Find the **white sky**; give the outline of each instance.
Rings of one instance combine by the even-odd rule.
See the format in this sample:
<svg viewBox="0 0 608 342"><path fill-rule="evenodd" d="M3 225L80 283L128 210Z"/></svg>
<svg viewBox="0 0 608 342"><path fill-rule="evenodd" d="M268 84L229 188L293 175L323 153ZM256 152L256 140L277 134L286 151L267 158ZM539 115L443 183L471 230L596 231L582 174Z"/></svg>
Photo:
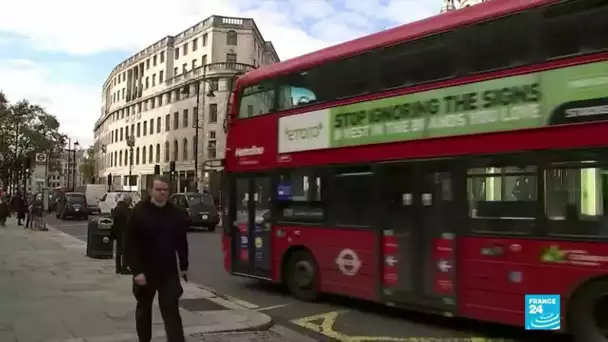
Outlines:
<svg viewBox="0 0 608 342"><path fill-rule="evenodd" d="M114 50L123 50L126 57L167 35L176 34L211 15L252 17L266 40L271 40L283 60L379 30L386 26L393 26L437 14L441 4L440 0L300 0L285 0L277 2L268 0L106 0L102 1L62 0L0 0L0 56L7 56L6 49L15 43L1 33L17 35L34 50L60 52L72 55L87 55ZM52 63L11 58L0 58L0 87L11 100L25 98L47 107L48 111L58 117L62 125L61 129L85 145L92 143L92 128L100 113L102 79L96 87L87 87L74 81L70 75L87 73L87 66L72 62ZM114 65L105 65L109 72Z"/></svg>

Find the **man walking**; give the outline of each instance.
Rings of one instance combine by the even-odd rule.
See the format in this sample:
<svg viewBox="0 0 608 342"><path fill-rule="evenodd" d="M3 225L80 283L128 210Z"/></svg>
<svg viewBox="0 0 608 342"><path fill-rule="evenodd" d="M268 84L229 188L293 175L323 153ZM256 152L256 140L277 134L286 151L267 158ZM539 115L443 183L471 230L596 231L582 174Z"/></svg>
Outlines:
<svg viewBox="0 0 608 342"><path fill-rule="evenodd" d="M188 226L186 215L178 208L168 202L169 190L169 182L165 177L155 176L149 190L150 199L136 203L128 222L125 251L127 259L127 263L134 275L133 293L137 301L136 312L136 325L139 342L150 342L152 326L152 307L155 294L159 293L159 306L164 322L168 342L185 342L183 327L179 309L179 299L184 291L180 282L180 276L187 281L188 255L187 230ZM179 258L179 271L177 265L176 254Z"/></svg>
<svg viewBox="0 0 608 342"><path fill-rule="evenodd" d="M127 228L127 223L132 211L131 207L132 199L130 195L125 195L122 200L118 202L116 206L112 211L113 224L111 228L110 239L116 241L115 266L116 264L115 272L118 274L128 274L125 261L123 260L125 235Z"/></svg>

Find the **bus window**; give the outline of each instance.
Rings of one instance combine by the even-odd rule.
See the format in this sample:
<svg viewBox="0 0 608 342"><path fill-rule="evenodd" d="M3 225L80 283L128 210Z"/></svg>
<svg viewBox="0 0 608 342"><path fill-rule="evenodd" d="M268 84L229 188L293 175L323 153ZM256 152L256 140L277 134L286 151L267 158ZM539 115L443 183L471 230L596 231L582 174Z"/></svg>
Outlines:
<svg viewBox="0 0 608 342"><path fill-rule="evenodd" d="M245 88L241 97L239 105L239 118L247 118L267 114L274 110L275 96L275 91L273 85L267 82L266 84L256 85Z"/></svg>
<svg viewBox="0 0 608 342"><path fill-rule="evenodd" d="M495 232L520 234L531 231L534 227L536 217L537 185L536 169L533 165L524 168L514 167L492 167L469 169L467 178L469 213L473 231L482 232Z"/></svg>
<svg viewBox="0 0 608 342"><path fill-rule="evenodd" d="M608 218L605 213L608 208L608 169L589 165L561 167L555 166L547 170L545 174L545 212L548 220L547 229L549 234L560 235L595 236L608 237Z"/></svg>
<svg viewBox="0 0 608 342"><path fill-rule="evenodd" d="M608 48L608 22L606 18L608 15L608 2L601 0L575 0L558 3L547 8L543 14L542 23L542 40L544 53L547 58L557 58L603 50Z"/></svg>
<svg viewBox="0 0 608 342"><path fill-rule="evenodd" d="M331 185L331 191L333 195L332 202L332 210L331 214L337 224L343 226L368 227L372 225L373 211L373 191L374 187L373 182L373 173L367 168L341 168L337 170Z"/></svg>
<svg viewBox="0 0 608 342"><path fill-rule="evenodd" d="M326 101L333 100L328 93L331 89L326 77L320 68L315 68L307 71L294 73L285 77L280 80L278 102L278 110L284 110L304 106Z"/></svg>
<svg viewBox="0 0 608 342"><path fill-rule="evenodd" d="M483 23L477 24L464 31L463 37L465 38L463 49L468 56L467 61L469 64L468 68L471 73L476 73L505 68L514 67L527 64L533 61L535 48L534 45L533 36L529 31L532 26L532 17L526 13L511 16Z"/></svg>
<svg viewBox="0 0 608 342"><path fill-rule="evenodd" d="M325 210L322 201L322 192L324 188L321 176L312 170L299 170L291 172L284 173L279 176L276 192L280 215L278 220L289 222L305 222L320 223L325 221Z"/></svg>

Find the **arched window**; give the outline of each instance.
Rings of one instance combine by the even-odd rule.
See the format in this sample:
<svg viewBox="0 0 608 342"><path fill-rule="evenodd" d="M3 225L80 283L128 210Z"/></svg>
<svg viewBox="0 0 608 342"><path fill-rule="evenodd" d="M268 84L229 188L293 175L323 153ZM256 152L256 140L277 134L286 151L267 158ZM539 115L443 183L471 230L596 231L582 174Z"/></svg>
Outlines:
<svg viewBox="0 0 608 342"><path fill-rule="evenodd" d="M177 140L174 140L173 147L173 161L177 161L179 156L179 145Z"/></svg>
<svg viewBox="0 0 608 342"><path fill-rule="evenodd" d="M236 46L238 43L238 36L236 32L232 30L230 31L228 31L226 37L226 44L229 45Z"/></svg>
<svg viewBox="0 0 608 342"><path fill-rule="evenodd" d="M122 150L120 151L119 152L118 166L122 166L123 158L123 152Z"/></svg>
<svg viewBox="0 0 608 342"><path fill-rule="evenodd" d="M139 165L140 161L140 149L138 146L136 149L135 161L135 165Z"/></svg>
<svg viewBox="0 0 608 342"><path fill-rule="evenodd" d="M114 154L116 153L111 153L110 156L110 167L111 167L115 166L113 165L114 159Z"/></svg>
<svg viewBox="0 0 608 342"><path fill-rule="evenodd" d="M142 164L146 164L146 156L147 158L146 150L146 146L143 146L142 149L142 154L141 158Z"/></svg>
<svg viewBox="0 0 608 342"><path fill-rule="evenodd" d="M149 146L149 150L148 163L152 164L154 162L153 159L153 146L151 143Z"/></svg>
<svg viewBox="0 0 608 342"><path fill-rule="evenodd" d="M129 150L127 149L125 149L124 160L124 165L127 166L129 165L129 159L130 157L132 162L133 156L133 155L129 153Z"/></svg>
<svg viewBox="0 0 608 342"><path fill-rule="evenodd" d="M168 141L166 141L165 144L164 149L165 149L164 153L165 157L165 162L169 162L170 156L170 145Z"/></svg>
<svg viewBox="0 0 608 342"><path fill-rule="evenodd" d="M183 138L183 147L182 145L183 150L183 154L182 156L184 161L187 161L188 159L188 142L187 138Z"/></svg>
<svg viewBox="0 0 608 342"><path fill-rule="evenodd" d="M160 163L161 157L161 149L160 144L157 144L156 147L156 163Z"/></svg>

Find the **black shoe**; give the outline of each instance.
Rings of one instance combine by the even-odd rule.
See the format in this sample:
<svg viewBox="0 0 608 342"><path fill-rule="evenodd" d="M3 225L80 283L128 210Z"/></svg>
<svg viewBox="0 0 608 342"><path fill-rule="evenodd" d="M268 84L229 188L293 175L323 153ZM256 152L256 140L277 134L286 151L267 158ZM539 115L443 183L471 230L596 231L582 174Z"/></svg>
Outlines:
<svg viewBox="0 0 608 342"><path fill-rule="evenodd" d="M131 275L133 274L129 271L131 270L122 270L120 273L120 274L125 275Z"/></svg>

